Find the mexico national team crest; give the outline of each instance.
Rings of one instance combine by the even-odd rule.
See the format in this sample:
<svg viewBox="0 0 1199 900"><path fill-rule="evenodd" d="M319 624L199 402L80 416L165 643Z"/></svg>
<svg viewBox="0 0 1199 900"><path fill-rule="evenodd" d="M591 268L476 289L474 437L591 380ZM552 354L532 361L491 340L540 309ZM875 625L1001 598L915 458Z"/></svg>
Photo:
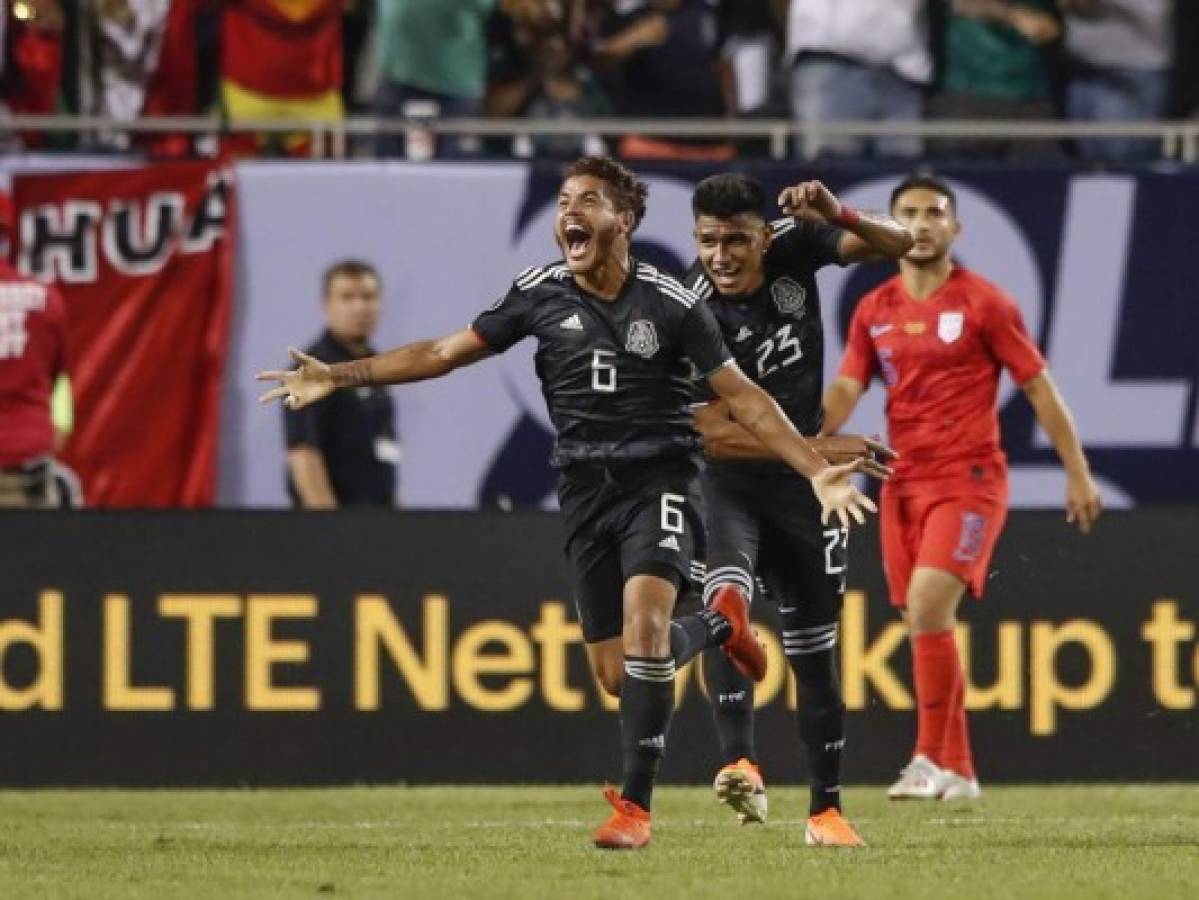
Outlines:
<svg viewBox="0 0 1199 900"><path fill-rule="evenodd" d="M806 292L804 287L789 277L783 277L772 282L770 290L774 302L780 314L799 318L803 315Z"/></svg>
<svg viewBox="0 0 1199 900"><path fill-rule="evenodd" d="M630 352L647 359L651 358L658 352L659 346L657 335L653 323L648 320L636 320L630 325L627 338L626 349Z"/></svg>
<svg viewBox="0 0 1199 900"><path fill-rule="evenodd" d="M939 316L937 331L938 337L945 343L951 343L957 340L962 335L964 320L964 312L942 312Z"/></svg>

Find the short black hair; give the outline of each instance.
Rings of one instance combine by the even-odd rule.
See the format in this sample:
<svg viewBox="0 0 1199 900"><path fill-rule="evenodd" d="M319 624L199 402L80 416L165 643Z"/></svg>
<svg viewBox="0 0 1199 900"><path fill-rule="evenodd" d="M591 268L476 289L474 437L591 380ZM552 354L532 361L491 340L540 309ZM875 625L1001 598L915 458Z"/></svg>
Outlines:
<svg viewBox="0 0 1199 900"><path fill-rule="evenodd" d="M609 187L609 198L617 212L630 211L634 214L634 231L644 217L649 189L647 184L626 167L610 157L598 156L589 156L577 159L563 169L563 180L579 176L592 176L602 181Z"/></svg>
<svg viewBox="0 0 1199 900"><path fill-rule="evenodd" d="M326 268L322 276L322 297L327 299L333 279L340 276L356 277L373 276L381 286L382 281L377 270L374 265L361 259L347 258L335 262Z"/></svg>
<svg viewBox="0 0 1199 900"><path fill-rule="evenodd" d="M932 191L946 197L952 210L956 215L957 209L957 201L956 194L946 181L930 173L924 172L918 172L907 175L892 192L890 200L890 209L893 210L900 196L907 191L915 189L923 189Z"/></svg>
<svg viewBox="0 0 1199 900"><path fill-rule="evenodd" d="M729 219L741 214L748 213L764 217L765 195L763 187L757 180L741 174L728 173L707 177L697 185L692 198L692 210L695 217L706 215L721 219Z"/></svg>

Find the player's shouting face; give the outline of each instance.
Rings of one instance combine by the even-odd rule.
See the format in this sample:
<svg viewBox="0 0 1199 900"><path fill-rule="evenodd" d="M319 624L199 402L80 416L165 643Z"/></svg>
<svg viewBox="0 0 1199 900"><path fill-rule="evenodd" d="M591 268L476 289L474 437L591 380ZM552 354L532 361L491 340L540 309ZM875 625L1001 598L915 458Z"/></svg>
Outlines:
<svg viewBox="0 0 1199 900"><path fill-rule="evenodd" d="M592 175L573 175L564 181L559 192L555 236L569 268L574 275L590 274L602 267L612 253L614 245L619 241L627 242L634 226L634 215L629 211L619 211L612 201L608 187L602 179Z"/></svg>
<svg viewBox="0 0 1199 900"><path fill-rule="evenodd" d="M772 237L771 229L761 216L751 213L740 213L728 218L723 218L706 214L697 216L694 233L699 258L707 274L722 295L729 296L743 296L758 290L764 279L763 261Z"/></svg>
<svg viewBox="0 0 1199 900"><path fill-rule="evenodd" d="M904 225L909 229L915 240L914 246L904 258L915 263L930 263L939 261L945 257L960 231L960 227L952 199L938 192L924 188L912 188L900 194L895 200L892 213Z"/></svg>

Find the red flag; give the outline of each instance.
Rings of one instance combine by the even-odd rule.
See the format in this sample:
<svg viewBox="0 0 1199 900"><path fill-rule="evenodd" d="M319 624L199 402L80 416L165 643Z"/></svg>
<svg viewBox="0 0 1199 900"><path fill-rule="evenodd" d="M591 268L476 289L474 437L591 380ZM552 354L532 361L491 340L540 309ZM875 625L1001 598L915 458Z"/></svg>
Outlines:
<svg viewBox="0 0 1199 900"><path fill-rule="evenodd" d="M12 183L17 224L16 256L19 270L59 287L67 305L69 354L76 405L76 428L64 456L81 476L89 506L209 506L214 500L221 381L227 352L232 293L234 197L232 169L221 162L185 162L113 171L55 175L18 175Z"/></svg>

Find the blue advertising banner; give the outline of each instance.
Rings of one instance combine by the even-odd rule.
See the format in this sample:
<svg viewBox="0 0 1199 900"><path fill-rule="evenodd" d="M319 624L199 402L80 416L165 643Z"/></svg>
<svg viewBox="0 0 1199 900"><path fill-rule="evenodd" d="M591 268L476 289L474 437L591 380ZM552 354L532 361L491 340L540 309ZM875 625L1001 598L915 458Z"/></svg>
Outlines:
<svg viewBox="0 0 1199 900"><path fill-rule="evenodd" d="M1193 209L1199 206L1199 174L1185 170L1098 174L1042 169L974 168L943 171L957 191L963 230L955 256L1015 296L1075 416L1109 508L1199 500L1199 430L1195 386L1199 373L1199 317L1195 314ZM382 269L387 305L377 345L388 346L461 328L505 291L517 271L558 258L550 235L559 171L550 165L242 164L242 251L233 357L226 400L220 498L228 505L284 505L282 431L278 413L256 408L252 371L281 361L286 346L308 342L320 329L319 276L325 265L347 254L368 258ZM519 345L509 353L438 382L396 390L405 452L400 495L409 507L552 506L553 473L546 462L550 441L547 417L532 367L532 346ZM1057 507L1064 497L1064 476L1025 399L1005 380L1000 399L1005 443L1012 465L1012 505L1017 508ZM638 233L634 252L667 270L681 271L692 259L690 196L694 183L713 169L660 167L642 171L651 187L648 215ZM903 172L873 168L825 169L763 164L744 168L764 182L770 195L788 183L818 176L854 207L882 209ZM856 300L895 271L889 264L825 268L819 278L826 328L826 375L835 371ZM876 384L847 428L867 433L883 430L882 391Z"/></svg>

